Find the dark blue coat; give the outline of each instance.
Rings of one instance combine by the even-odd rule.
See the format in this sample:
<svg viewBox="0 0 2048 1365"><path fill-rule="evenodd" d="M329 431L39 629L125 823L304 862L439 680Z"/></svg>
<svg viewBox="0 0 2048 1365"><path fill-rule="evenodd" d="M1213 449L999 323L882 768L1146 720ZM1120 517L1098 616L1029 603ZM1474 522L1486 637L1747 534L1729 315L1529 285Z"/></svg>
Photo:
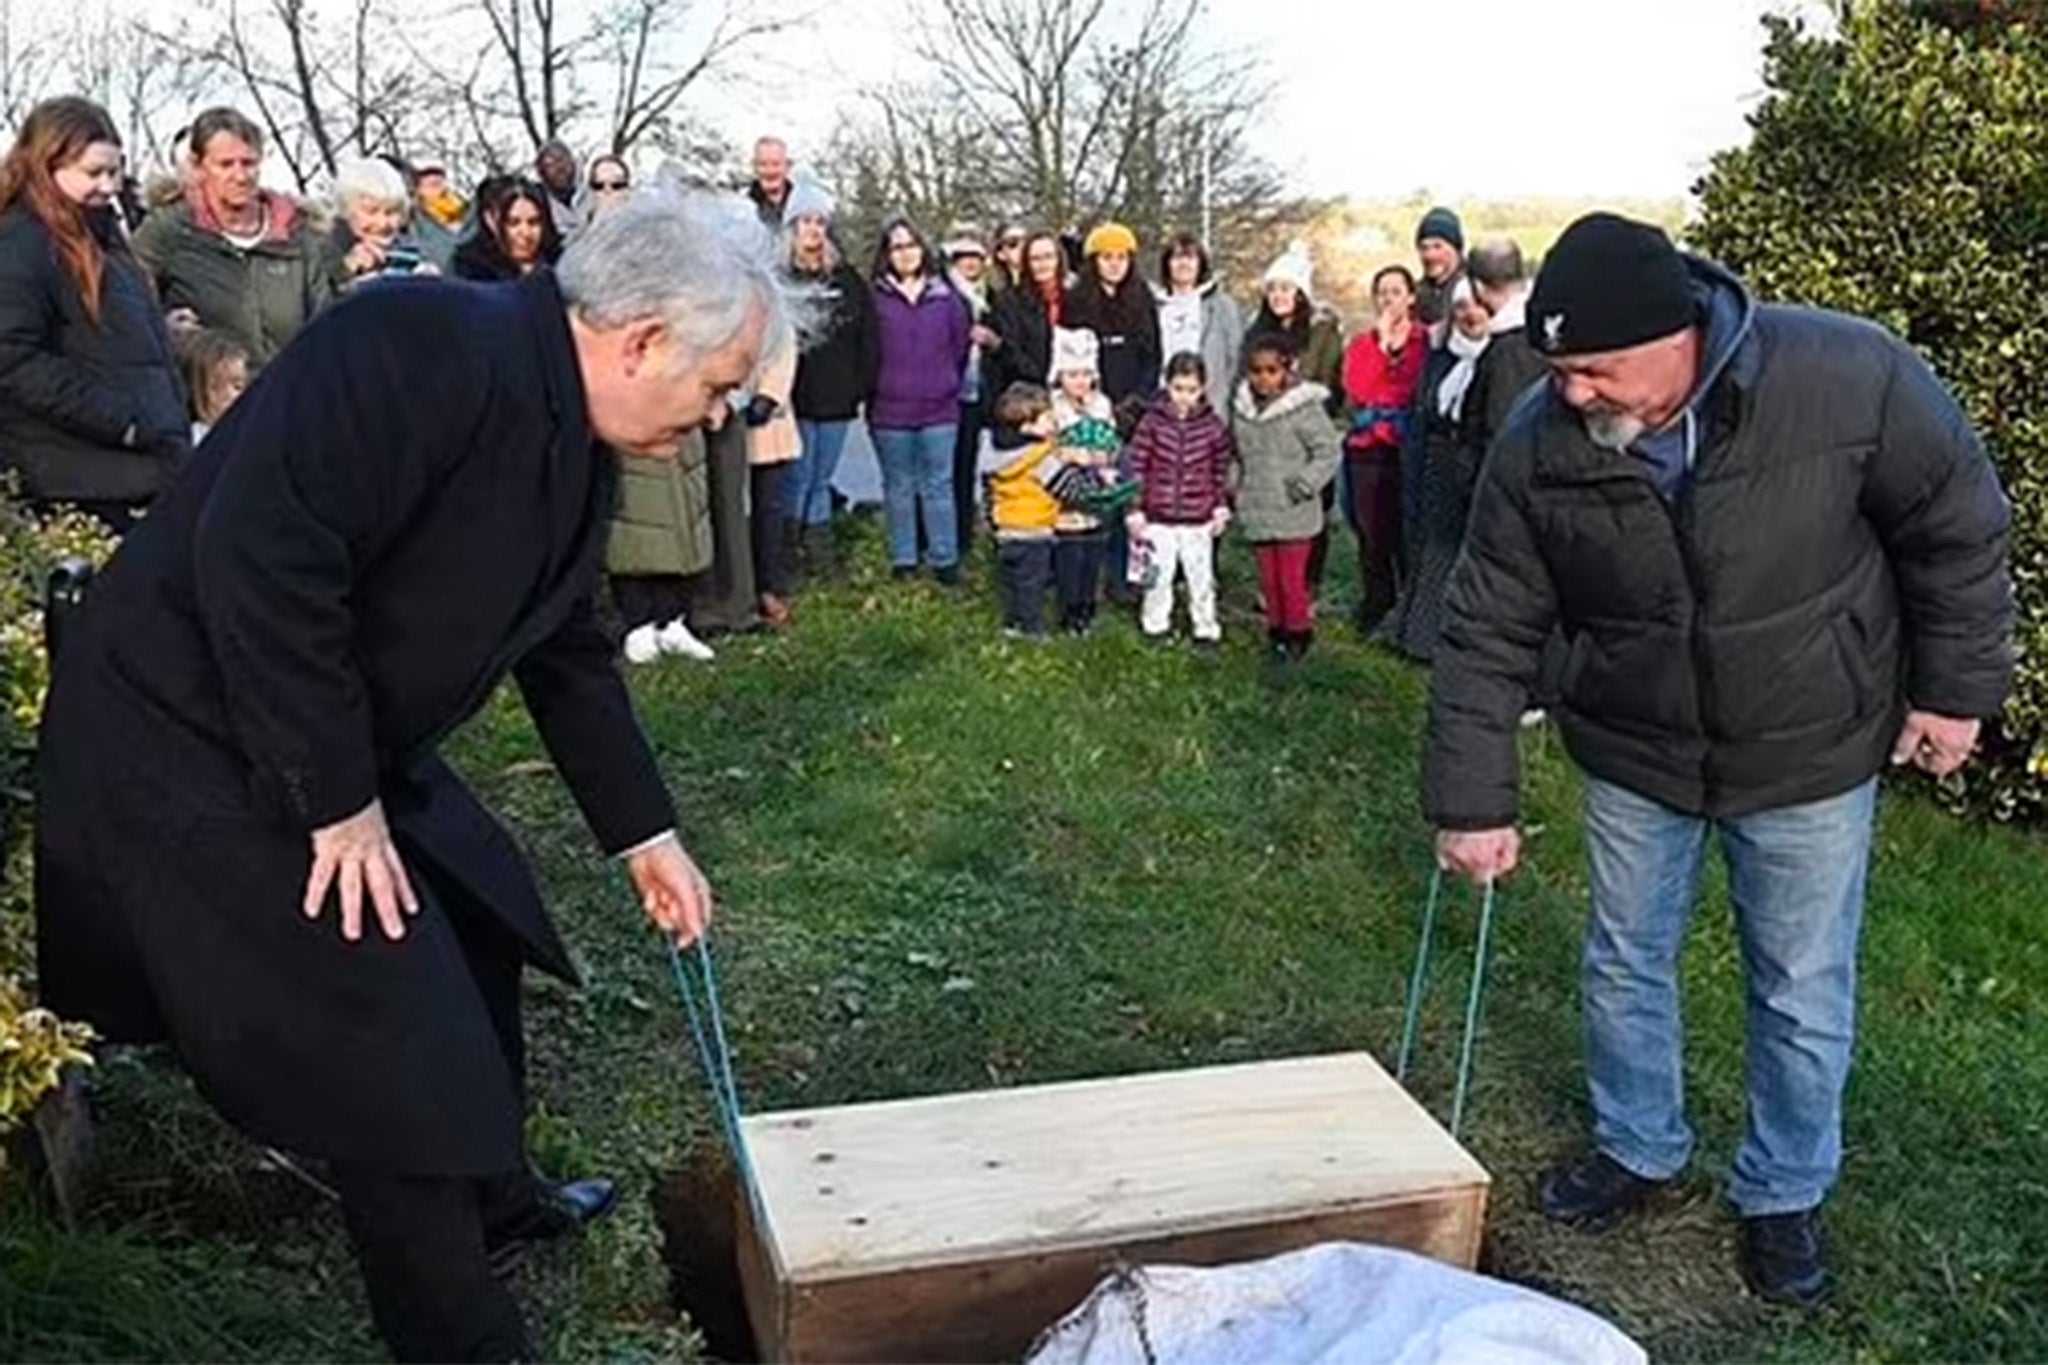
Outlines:
<svg viewBox="0 0 2048 1365"><path fill-rule="evenodd" d="M189 446L189 416L161 310L146 274L122 241L110 211L88 217L104 252L99 321L88 317L80 288L58 258L53 238L40 219L19 203L0 216L0 468L18 473L25 493L34 499L143 503L153 497Z"/></svg>
<svg viewBox="0 0 2048 1365"><path fill-rule="evenodd" d="M513 286L405 282L362 292L320 316L287 347L203 444L96 584L59 661L43 732L39 778L38 901L41 980L46 1002L118 1039L168 1038L215 1105L258 1140L320 1156L415 1173L488 1173L520 1165L520 1077L499 1047L453 916L489 918L532 962L568 977L573 971L515 844L438 759L436 747L512 674L556 764L606 851L620 851L673 825L672 807L592 609L617 470L593 439L565 310L548 271ZM312 832L381 798L424 904L405 941L341 941L333 907L316 923L300 914Z"/></svg>

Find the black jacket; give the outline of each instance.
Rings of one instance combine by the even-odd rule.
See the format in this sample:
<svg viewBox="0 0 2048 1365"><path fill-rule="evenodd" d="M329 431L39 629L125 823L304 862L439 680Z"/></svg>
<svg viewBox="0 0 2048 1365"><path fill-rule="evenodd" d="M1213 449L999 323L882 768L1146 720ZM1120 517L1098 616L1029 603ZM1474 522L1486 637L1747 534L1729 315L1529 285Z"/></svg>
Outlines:
<svg viewBox="0 0 2048 1365"><path fill-rule="evenodd" d="M564 976L573 972L515 844L435 755L439 743L514 676L556 766L605 850L620 851L673 825L673 811L592 609L617 472L592 438L566 312L549 271L511 287L399 282L351 296L304 329L217 427L97 581L58 662L40 751L37 876L41 982L47 1003L120 1039L169 1038L210 1099L260 1142L398 1172L478 1175L521 1165L519 1090L465 961L467 923ZM309 923L298 908L310 862L308 833L381 798L423 906L403 942L342 943L333 916Z"/></svg>
<svg viewBox="0 0 2048 1365"><path fill-rule="evenodd" d="M88 319L79 287L59 260L50 231L26 206L17 205L0 217L0 468L17 471L29 498L141 503L151 499L189 446L190 427L183 389L159 306L146 275L124 244L109 212L91 219L104 253L100 323Z"/></svg>
<svg viewBox="0 0 2048 1365"><path fill-rule="evenodd" d="M1027 285L1000 291L992 302L990 327L1001 337L1001 345L988 355L991 395L998 397L1011 384L1022 382L1048 387L1053 326L1035 287Z"/></svg>
<svg viewBox="0 0 2048 1365"><path fill-rule="evenodd" d="M1093 330L1099 343L1100 391L1116 405L1134 396L1148 402L1159 385L1162 360L1157 308L1145 283L1133 271L1112 296L1085 274L1067 294L1064 309L1063 327Z"/></svg>
<svg viewBox="0 0 2048 1365"><path fill-rule="evenodd" d="M2011 682L2013 605L2006 560L2009 511L1994 469L1963 413L1916 352L1876 326L1835 313L1764 305L1697 408L1698 437L1690 481L1667 503L1637 456L1596 448L1579 418L1546 387L1526 394L1493 446L1481 476L1435 662L1424 783L1426 814L1442 828L1493 828L1513 823L1518 807L1516 717L1526 702L1546 636L1560 625L1568 647L1558 714L1569 751L1588 772L1681 811L1722 818L1838 795L1876 774L1886 761L1908 705L1960 718L1994 715ZM1691 262L1703 294L1742 287L1715 266Z"/></svg>
<svg viewBox="0 0 2048 1365"><path fill-rule="evenodd" d="M1547 373L1546 363L1527 338L1526 328L1515 328L1493 335L1476 363L1461 411L1459 427L1462 438L1470 450L1472 468L1476 469L1520 396Z"/></svg>
<svg viewBox="0 0 2048 1365"><path fill-rule="evenodd" d="M800 353L792 393L792 410L799 419L815 421L845 421L856 417L873 392L877 366L876 319L873 290L852 267L842 260L822 280L800 275L801 280L818 283L824 292L819 304L827 310L821 334Z"/></svg>

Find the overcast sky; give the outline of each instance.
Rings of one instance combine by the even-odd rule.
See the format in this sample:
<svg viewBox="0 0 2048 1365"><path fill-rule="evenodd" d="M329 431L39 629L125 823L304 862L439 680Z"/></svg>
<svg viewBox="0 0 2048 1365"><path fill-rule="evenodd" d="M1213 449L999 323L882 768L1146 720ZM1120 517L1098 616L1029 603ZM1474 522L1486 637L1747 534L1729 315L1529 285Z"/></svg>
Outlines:
<svg viewBox="0 0 2048 1365"><path fill-rule="evenodd" d="M1313 194L1395 197L1425 187L1443 197L1508 197L1536 194L1677 196L1685 193L1711 153L1745 137L1744 114L1760 92L1761 15L1770 10L1817 11L1816 0L1460 0L1447 5L1398 0L1210 0L1207 24L1216 41L1261 52L1280 87L1261 148ZM897 26L905 0L841 0L825 7L810 58L791 58L797 74L760 92L739 92L722 123L741 142L766 126L789 129L801 155L825 139L849 96L910 68L907 44Z"/></svg>

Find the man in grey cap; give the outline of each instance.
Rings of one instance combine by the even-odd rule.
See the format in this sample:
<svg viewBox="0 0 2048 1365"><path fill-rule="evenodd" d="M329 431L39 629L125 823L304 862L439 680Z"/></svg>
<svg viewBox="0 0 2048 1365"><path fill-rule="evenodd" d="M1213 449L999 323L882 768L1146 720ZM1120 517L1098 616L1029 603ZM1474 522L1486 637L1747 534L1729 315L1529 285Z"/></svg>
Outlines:
<svg viewBox="0 0 2048 1365"><path fill-rule="evenodd" d="M1592 910L1582 973L1594 1149L1543 1177L1540 1206L1552 1219L1597 1228L1650 1201L1685 1171L1695 1144L1684 1110L1677 972L1709 832L1718 834L1728 867L1748 1003L1748 1123L1729 1184L1748 1284L1770 1300L1811 1305L1829 1288L1816 1213L1840 1173L1842 1097L1853 1051L1857 949L1880 771L1889 759L1944 776L1963 765L2011 686L2013 604L2006 560L2009 511L1992 465L1963 413L1916 352L1879 327L1834 313L1756 303L1734 275L1675 249L1661 230L1604 213L1573 223L1547 258L1527 305L1528 334L1551 373L1511 411L1481 475L1435 661L1424 787L1442 867L1482 883L1509 874L1519 859L1516 723L1554 628L1568 646L1555 710L1567 747L1585 774Z"/></svg>

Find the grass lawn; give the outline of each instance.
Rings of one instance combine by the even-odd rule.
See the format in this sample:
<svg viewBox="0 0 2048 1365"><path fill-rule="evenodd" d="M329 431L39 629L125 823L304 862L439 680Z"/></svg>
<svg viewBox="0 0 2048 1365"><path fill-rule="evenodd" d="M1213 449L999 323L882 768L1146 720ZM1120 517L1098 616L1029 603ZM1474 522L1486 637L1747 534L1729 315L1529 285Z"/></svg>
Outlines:
<svg viewBox="0 0 2048 1365"><path fill-rule="evenodd" d="M686 813L687 838L721 893L720 951L742 1087L752 1108L810 1105L1353 1048L1392 1054L1429 858L1414 791L1426 677L1334 625L1307 664L1278 676L1262 665L1242 559L1227 562L1227 647L1218 659L1151 648L1120 618L1086 641L1030 646L999 641L987 582L960 596L881 582L872 542L858 582L804 598L794 633L726 642L714 667L668 663L634 676L642 712ZM1958 824L1904 788L1886 799L1865 937L1862 1046L1849 1100L1847 1176L1829 1211L1842 1280L1837 1306L1810 1317L1761 1309L1741 1292L1717 1186L1741 1127L1741 1001L1726 899L1716 873L1685 963L1691 1098L1704 1146L1687 1197L1666 1214L1593 1239L1547 1228L1531 1211L1532 1176L1584 1130L1575 964L1585 899L1575 777L1549 731L1525 737L1531 865L1505 890L1467 1142L1497 1178L1489 1268L1608 1313L1664 1360L2044 1360L2048 1349L2048 866L2031 836ZM0 1226L0 1359L314 1359L375 1354L334 1212L220 1128L168 1067L125 1058L103 1075L101 1178L89 1233L63 1235L17 1207ZM537 1152L551 1169L620 1174L633 1192L621 1215L577 1249L547 1253L528 1271L527 1295L552 1358L670 1357L696 1349L692 1330L671 1311L648 1191L714 1133L663 956L619 877L596 857L517 703L506 697L465 733L455 757L530 848L588 977L581 991L537 981L529 993ZM1423 1100L1446 1112L1472 919L1451 914L1417 1084Z"/></svg>

